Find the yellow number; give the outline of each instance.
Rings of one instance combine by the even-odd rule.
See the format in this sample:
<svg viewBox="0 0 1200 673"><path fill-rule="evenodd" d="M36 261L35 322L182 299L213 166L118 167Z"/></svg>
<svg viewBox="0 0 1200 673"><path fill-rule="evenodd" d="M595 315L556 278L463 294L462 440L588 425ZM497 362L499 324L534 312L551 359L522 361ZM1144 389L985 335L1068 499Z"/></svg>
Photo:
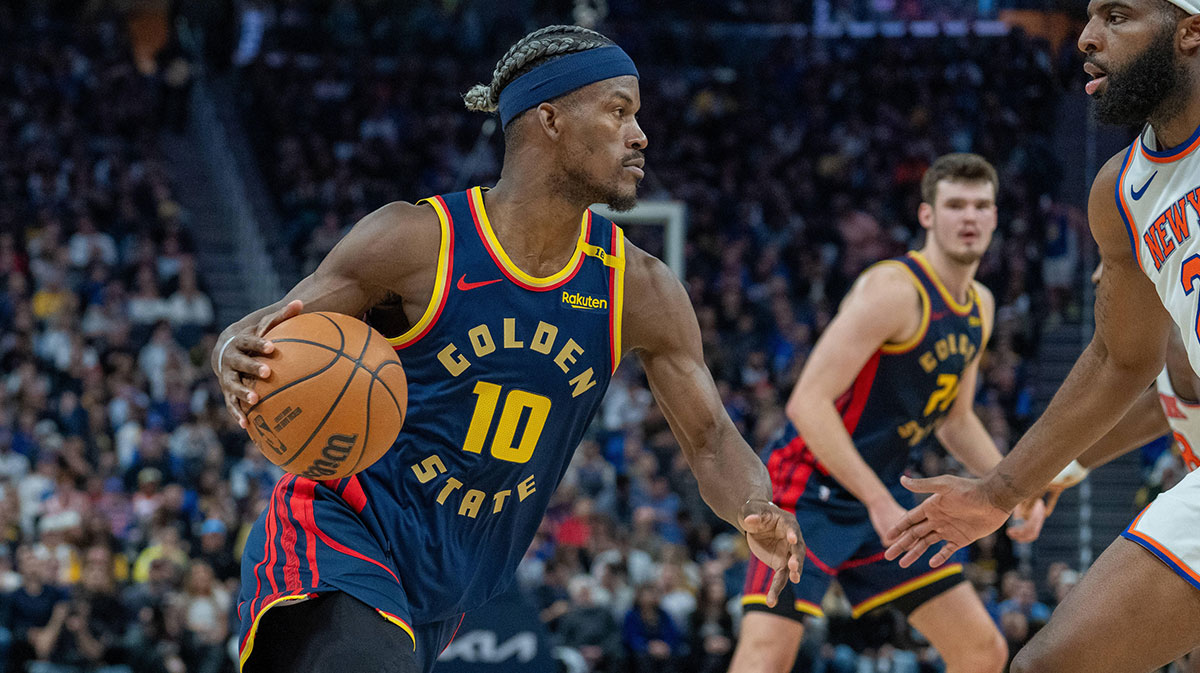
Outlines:
<svg viewBox="0 0 1200 673"><path fill-rule="evenodd" d="M464 452L481 453L486 436L491 426L501 391L501 386L483 381L478 381L473 391L478 398L463 447Z"/></svg>
<svg viewBox="0 0 1200 673"><path fill-rule="evenodd" d="M531 458L549 415L551 404L550 398L521 390L512 390L506 395L495 434L490 444L490 453L494 458L516 463L525 463ZM492 383L477 381L473 392L478 398L463 446L464 451L481 454L490 430L502 390L500 386ZM529 414L519 441L516 435L519 424L527 409Z"/></svg>
<svg viewBox="0 0 1200 673"><path fill-rule="evenodd" d="M937 381L939 388L932 393L925 407L923 415L927 416L931 414L935 408L944 412L957 397L959 380L957 375L951 374L939 374Z"/></svg>

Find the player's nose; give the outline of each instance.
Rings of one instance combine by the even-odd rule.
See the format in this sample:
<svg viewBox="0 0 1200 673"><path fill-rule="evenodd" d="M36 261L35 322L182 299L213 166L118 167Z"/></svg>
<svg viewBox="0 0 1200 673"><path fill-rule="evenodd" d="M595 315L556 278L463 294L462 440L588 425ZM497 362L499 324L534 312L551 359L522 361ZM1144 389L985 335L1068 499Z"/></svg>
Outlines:
<svg viewBox="0 0 1200 673"><path fill-rule="evenodd" d="M626 139L626 146L631 149L636 150L645 150L648 144L648 139L645 133L635 119L633 126L633 132L630 137Z"/></svg>
<svg viewBox="0 0 1200 673"><path fill-rule="evenodd" d="M1089 20L1082 31L1077 41L1077 45L1080 50L1086 53L1090 54L1100 50L1101 46L1099 26L1097 17L1093 15Z"/></svg>

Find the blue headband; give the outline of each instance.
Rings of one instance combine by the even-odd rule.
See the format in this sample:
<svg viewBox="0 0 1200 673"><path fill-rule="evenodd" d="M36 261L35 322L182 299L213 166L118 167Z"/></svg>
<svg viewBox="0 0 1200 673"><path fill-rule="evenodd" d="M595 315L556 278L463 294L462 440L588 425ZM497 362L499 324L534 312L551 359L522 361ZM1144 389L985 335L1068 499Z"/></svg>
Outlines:
<svg viewBox="0 0 1200 673"><path fill-rule="evenodd" d="M632 60L620 47L613 45L568 54L536 67L508 84L500 93L499 107L502 129L519 114L544 102L598 81L626 75L640 76Z"/></svg>

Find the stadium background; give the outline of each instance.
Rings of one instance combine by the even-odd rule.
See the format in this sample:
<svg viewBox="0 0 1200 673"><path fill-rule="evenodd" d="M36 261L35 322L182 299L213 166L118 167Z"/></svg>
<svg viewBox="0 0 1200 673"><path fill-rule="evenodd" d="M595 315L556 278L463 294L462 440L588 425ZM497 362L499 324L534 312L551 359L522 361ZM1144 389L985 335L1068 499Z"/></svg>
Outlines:
<svg viewBox="0 0 1200 673"><path fill-rule="evenodd" d="M488 80L496 58L527 30L547 23L583 22L618 40L639 64L649 152L642 199L682 201L689 212L685 279L703 329L707 357L732 418L757 449L783 424L782 401L852 278L871 262L918 245L919 176L935 155L949 151L981 152L1001 170L1000 228L978 275L998 297L997 324L975 399L981 419L1005 451L1038 414L1091 333L1089 271L1096 256L1080 206L1098 163L1131 137L1129 129L1096 128L1088 119L1074 37L1083 17L1078 3L1037 0L514 0L510 2L295 0L86 2L21 0L0 4L0 646L0 671L144 673L229 672L239 544L278 475L224 412L207 358L220 327L278 296L319 260L358 217L393 199L411 200L494 180L501 162L501 140L458 97L473 83ZM636 366L622 369L519 571L519 593L504 599L508 624L454 652L445 670L531 670L538 661L569 671L723 671L734 641L746 545L708 511ZM1016 652L1137 509L1181 470L1161 441L1098 472L1066 495L1038 543L1022 547L994 534L964 553L968 575ZM825 621L811 623L797 671L939 671L936 655L892 613L851 623L843 597L830 593ZM916 458L922 474L961 469L940 451ZM524 660L526 643L500 633L526 622L539 655ZM650 657L645 642L658 638L670 646L667 658ZM652 249L662 244L649 229L636 234ZM661 632L648 632L649 613L660 614Z"/></svg>

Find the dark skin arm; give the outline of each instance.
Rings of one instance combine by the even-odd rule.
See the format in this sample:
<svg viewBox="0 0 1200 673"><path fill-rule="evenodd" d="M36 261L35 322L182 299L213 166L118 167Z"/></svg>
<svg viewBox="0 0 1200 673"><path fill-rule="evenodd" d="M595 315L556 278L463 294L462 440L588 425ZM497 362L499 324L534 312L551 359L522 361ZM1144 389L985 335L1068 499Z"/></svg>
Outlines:
<svg viewBox="0 0 1200 673"><path fill-rule="evenodd" d="M702 497L716 514L745 533L753 553L776 571L767 599L772 607L787 580L798 581L805 548L795 516L773 505L770 479L765 467L743 439L726 412L704 359L698 322L684 287L662 262L627 243L623 347L638 354L656 400L671 427L698 482Z"/></svg>
<svg viewBox="0 0 1200 673"><path fill-rule="evenodd" d="M895 543L886 551L889 560L902 556L901 565L908 567L931 545L942 539L947 542L930 562L933 567L945 562L954 552L1000 527L1016 504L1042 490L1068 462L1083 453L1115 425L1163 367L1169 330L1175 329L1152 284L1139 267L1113 197L1121 156L1109 160L1094 182L1089 202L1089 223L1099 246L1105 270L1097 289L1095 335L1043 415L998 466L982 479L962 479L948 476L904 481L912 490L934 494L893 527Z"/></svg>
<svg viewBox="0 0 1200 673"><path fill-rule="evenodd" d="M280 301L251 313L222 331L210 360L223 390L226 406L244 428L246 423L241 405L251 405L258 400L252 389L252 379L269 377L270 356L274 347L262 337L275 325L302 312L329 311L358 316L390 297L400 296L409 325L417 321L431 298L441 233L437 216L431 207L398 202L383 207L363 218L327 256L314 273L302 280Z"/></svg>

